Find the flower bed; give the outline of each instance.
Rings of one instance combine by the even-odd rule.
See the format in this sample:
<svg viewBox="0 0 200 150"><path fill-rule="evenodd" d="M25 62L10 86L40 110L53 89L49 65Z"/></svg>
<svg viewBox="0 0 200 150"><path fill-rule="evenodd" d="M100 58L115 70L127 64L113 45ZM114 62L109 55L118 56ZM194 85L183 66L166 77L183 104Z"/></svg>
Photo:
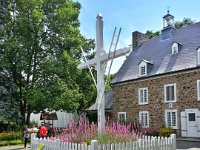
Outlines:
<svg viewBox="0 0 200 150"><path fill-rule="evenodd" d="M98 129L96 124L89 124L89 121L80 117L79 116L79 120L77 126L72 119L71 123L65 128L60 129L55 129L55 134L58 139L62 142L77 143L85 143L90 144L90 141L95 139L99 141L100 144L116 143L123 142L127 142L134 141L139 137L137 136L141 136L141 133L139 132L136 133L133 129L132 131L132 126L131 124L127 125L113 122L109 123L106 123L105 128L105 132L102 136L98 136Z"/></svg>
<svg viewBox="0 0 200 150"><path fill-rule="evenodd" d="M22 133L20 132L2 132L4 133L0 133L0 141L4 141L17 140L22 139Z"/></svg>

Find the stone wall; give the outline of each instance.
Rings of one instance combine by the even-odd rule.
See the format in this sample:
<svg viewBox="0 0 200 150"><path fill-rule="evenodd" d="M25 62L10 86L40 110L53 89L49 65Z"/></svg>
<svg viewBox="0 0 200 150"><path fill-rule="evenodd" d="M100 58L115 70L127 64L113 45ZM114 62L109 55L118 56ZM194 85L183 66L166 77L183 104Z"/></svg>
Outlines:
<svg viewBox="0 0 200 150"><path fill-rule="evenodd" d="M177 109L178 125L179 130L181 126L180 111L184 111L185 109L200 108L200 101L197 101L197 80L200 80L200 70L194 70L190 71L162 76L153 77L141 80L137 80L125 83L117 84L113 84L113 117L117 120L117 112L126 112L127 121L135 120L138 121L139 111L149 111L149 123L150 127L160 127L164 123L165 109L169 109L169 104L164 102L164 84L171 84L176 83L176 94L177 102L173 103L173 109ZM145 105L138 105L138 88L148 87L148 96L149 104Z"/></svg>

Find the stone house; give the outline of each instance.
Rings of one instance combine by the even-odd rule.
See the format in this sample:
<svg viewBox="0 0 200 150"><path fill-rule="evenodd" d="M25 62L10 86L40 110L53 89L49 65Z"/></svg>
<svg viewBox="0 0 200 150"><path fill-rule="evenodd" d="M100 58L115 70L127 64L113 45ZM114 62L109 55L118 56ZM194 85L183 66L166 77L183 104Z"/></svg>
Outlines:
<svg viewBox="0 0 200 150"><path fill-rule="evenodd" d="M144 128L155 127L159 127L164 124L171 127L184 137L200 137L200 60L200 22L179 29L175 29L174 24L174 17L168 12L163 18L163 28L160 35L151 39L147 39L142 33L136 31L132 33L133 47L132 51L116 75L116 77L113 81L112 85L113 95L113 107L112 112L115 119L128 121L133 119L138 121Z"/></svg>

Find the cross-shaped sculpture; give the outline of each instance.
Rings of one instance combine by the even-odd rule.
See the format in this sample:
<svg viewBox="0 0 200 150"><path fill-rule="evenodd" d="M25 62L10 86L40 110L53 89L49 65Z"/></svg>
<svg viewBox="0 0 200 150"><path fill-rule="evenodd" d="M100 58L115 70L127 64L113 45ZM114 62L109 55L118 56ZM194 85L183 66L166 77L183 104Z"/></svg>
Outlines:
<svg viewBox="0 0 200 150"><path fill-rule="evenodd" d="M78 67L80 69L81 69L92 66L96 66L97 74L97 102L98 120L98 133L100 137L104 132L105 130L105 102L104 97L105 85L104 81L105 67L106 62L107 62L110 60L124 55L130 51L130 48L126 48L117 50L115 53L113 52L109 54L106 54L103 47L103 25L102 16L99 12L97 16L96 27L96 53L95 58L92 59L86 62L81 63Z"/></svg>

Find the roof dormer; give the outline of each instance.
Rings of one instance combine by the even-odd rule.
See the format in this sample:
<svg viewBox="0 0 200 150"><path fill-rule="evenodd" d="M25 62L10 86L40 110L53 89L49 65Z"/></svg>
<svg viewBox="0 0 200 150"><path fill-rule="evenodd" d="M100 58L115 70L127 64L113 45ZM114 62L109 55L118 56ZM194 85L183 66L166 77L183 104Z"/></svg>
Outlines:
<svg viewBox="0 0 200 150"><path fill-rule="evenodd" d="M145 60L141 60L141 62L139 64L139 76L146 76L150 71L153 65L150 61Z"/></svg>
<svg viewBox="0 0 200 150"><path fill-rule="evenodd" d="M172 54L177 54L180 50L180 48L181 44L176 42L175 41L172 45Z"/></svg>

